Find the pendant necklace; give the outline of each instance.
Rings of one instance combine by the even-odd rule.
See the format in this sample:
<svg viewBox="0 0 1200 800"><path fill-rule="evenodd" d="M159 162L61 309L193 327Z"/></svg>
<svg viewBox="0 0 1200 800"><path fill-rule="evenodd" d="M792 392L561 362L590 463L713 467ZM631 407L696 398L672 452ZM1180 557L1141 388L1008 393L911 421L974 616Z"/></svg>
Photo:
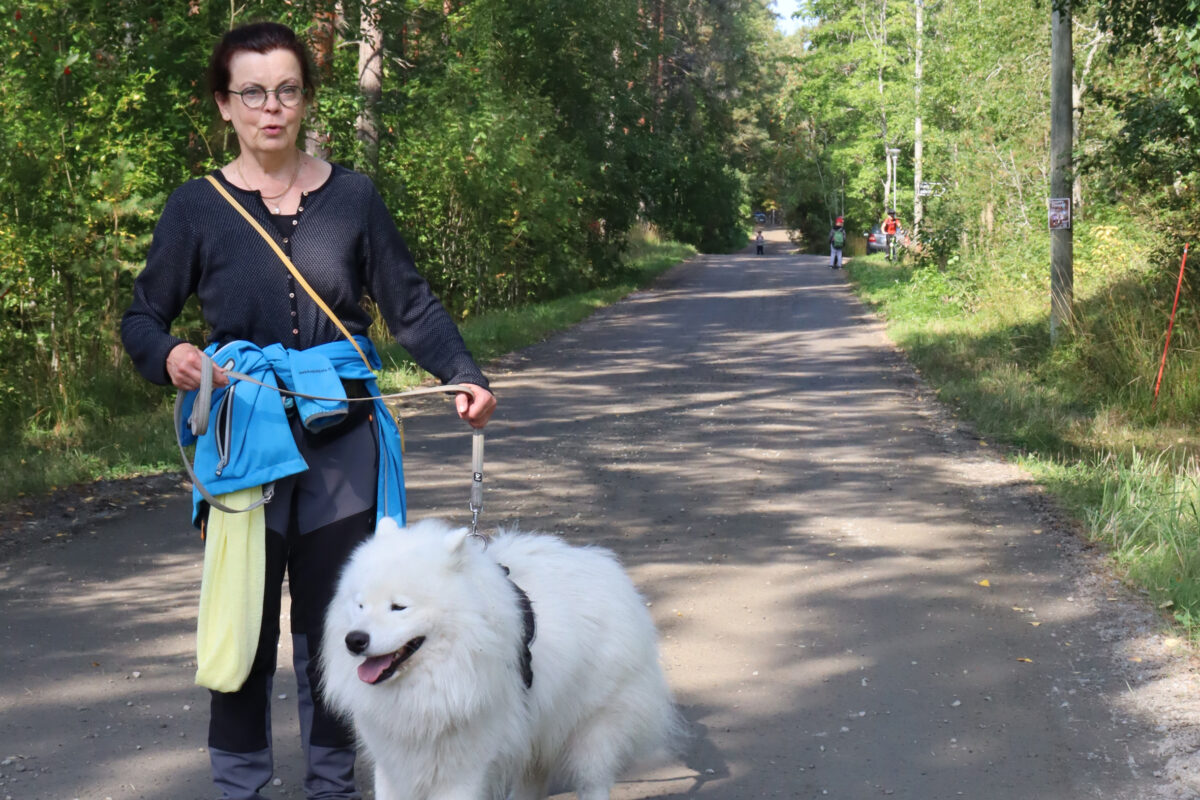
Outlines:
<svg viewBox="0 0 1200 800"><path fill-rule="evenodd" d="M279 214L281 210L278 205L274 205L274 201L278 200L286 195L292 188L298 178L302 165L302 156L298 156L296 167L289 182L284 190L276 195L270 196L264 195L259 189L259 194L263 201L269 205L273 206L272 211L273 214ZM237 173L243 184L249 188L250 184L245 178L241 166L241 158L239 157L236 162Z"/></svg>

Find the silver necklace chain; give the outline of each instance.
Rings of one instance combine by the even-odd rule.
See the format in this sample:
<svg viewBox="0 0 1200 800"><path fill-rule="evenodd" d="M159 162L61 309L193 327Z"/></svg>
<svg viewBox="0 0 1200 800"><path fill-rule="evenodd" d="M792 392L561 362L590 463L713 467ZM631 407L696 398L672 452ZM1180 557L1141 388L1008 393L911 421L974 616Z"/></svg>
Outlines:
<svg viewBox="0 0 1200 800"><path fill-rule="evenodd" d="M296 166L292 176L285 189L281 192L275 195L264 195L261 190L254 190L245 177L241 165L241 155L236 162L236 169L239 177L244 185L252 191L258 191L261 198L265 201L274 201L283 197L292 189L296 182L301 171L303 158L302 156L298 156ZM278 213L279 209L275 207L275 213Z"/></svg>

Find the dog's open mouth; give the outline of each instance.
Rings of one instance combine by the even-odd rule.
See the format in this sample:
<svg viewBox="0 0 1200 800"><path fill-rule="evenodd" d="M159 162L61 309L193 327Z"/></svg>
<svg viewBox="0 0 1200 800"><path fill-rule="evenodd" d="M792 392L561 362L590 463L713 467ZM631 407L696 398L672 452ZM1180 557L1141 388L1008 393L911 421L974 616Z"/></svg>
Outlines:
<svg viewBox="0 0 1200 800"><path fill-rule="evenodd" d="M358 668L358 675L360 680L373 685L385 680L393 675L399 667L419 649L425 640L424 635L412 639L397 651L385 655L368 657Z"/></svg>

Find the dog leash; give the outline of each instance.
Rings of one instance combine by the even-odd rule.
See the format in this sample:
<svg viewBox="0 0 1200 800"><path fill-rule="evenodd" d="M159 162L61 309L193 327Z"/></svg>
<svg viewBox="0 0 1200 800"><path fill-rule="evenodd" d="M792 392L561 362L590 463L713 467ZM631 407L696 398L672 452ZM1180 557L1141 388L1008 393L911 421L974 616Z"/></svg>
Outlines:
<svg viewBox="0 0 1200 800"><path fill-rule="evenodd" d="M282 395L321 401L345 402L384 401L442 393L474 395L464 384L449 384L433 387L421 387L401 392L365 397L346 398L325 397L298 392L265 383L243 373L226 369L226 375L235 380L244 381L275 391ZM174 408L174 427L180 455L187 475L203 498L213 507L227 513L242 513L250 511L270 501L273 495L273 489L265 489L262 498L241 509L232 508L220 502L201 482L186 454L182 440L184 391L177 391ZM472 429L472 482L469 495L469 509L472 514L471 535L487 544L489 538L478 532L478 519L483 507L483 473L484 435L482 429ZM211 409L214 361L205 354L201 364L201 380L187 425L194 436L201 436L207 432Z"/></svg>
<svg viewBox="0 0 1200 800"><path fill-rule="evenodd" d="M472 514L471 530L470 535L481 540L486 548L490 538L478 532L478 519L483 507L483 470L484 438L482 429L473 429L472 436L472 482L470 491L469 508Z"/></svg>

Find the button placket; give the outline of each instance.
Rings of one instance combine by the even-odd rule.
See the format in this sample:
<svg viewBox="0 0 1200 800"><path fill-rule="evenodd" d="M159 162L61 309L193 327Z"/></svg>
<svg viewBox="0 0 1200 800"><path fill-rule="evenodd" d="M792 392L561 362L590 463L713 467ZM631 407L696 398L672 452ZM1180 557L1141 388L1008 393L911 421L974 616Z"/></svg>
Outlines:
<svg viewBox="0 0 1200 800"><path fill-rule="evenodd" d="M298 305L295 288L295 278L289 272L288 279L288 294L290 310L290 316L293 326L292 333L294 337L298 337L300 332L297 325L298 315ZM299 341L295 342L297 348L299 345Z"/></svg>
<svg viewBox="0 0 1200 800"><path fill-rule="evenodd" d="M289 301L289 317L292 324L291 334L297 339L292 343L296 348L300 345L299 339L300 331L298 327L298 304L296 296L296 283L295 278L289 270L287 277L287 294ZM290 236L281 236L284 251L290 259L292 253ZM293 219L292 225L297 226L297 220Z"/></svg>

